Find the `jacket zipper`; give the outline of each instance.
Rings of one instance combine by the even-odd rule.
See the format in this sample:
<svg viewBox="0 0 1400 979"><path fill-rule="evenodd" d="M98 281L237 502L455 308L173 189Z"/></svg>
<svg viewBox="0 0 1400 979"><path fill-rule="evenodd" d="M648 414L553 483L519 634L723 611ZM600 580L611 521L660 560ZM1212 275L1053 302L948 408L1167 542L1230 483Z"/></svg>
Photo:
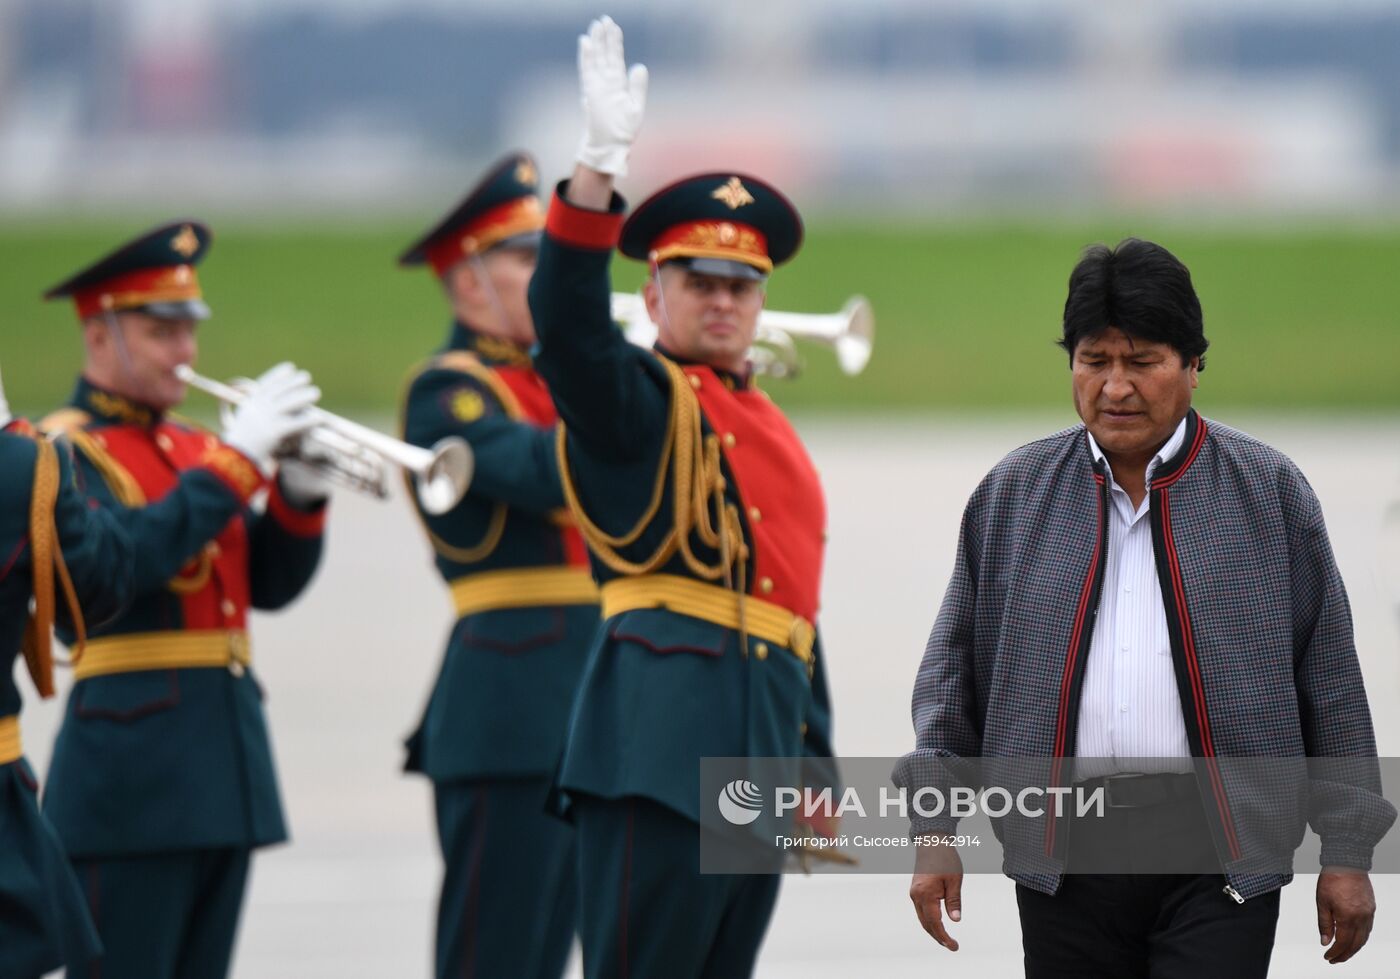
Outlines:
<svg viewBox="0 0 1400 979"><path fill-rule="evenodd" d="M1185 674L1185 682L1178 673L1179 688L1184 683L1181 699L1183 719L1189 733L1194 722L1197 738L1195 747L1205 760L1210 801L1215 803L1224 849L1215 832L1211 832L1212 842L1222 866L1239 858L1239 849L1218 769L1205 703L1203 682L1195 653L1184 589L1172 529L1170 503L1167 483L1156 486L1157 498L1154 502L1154 531L1160 528L1160 536L1154 532L1154 552L1160 547L1161 553L1157 557L1164 608L1173 637L1173 659Z"/></svg>

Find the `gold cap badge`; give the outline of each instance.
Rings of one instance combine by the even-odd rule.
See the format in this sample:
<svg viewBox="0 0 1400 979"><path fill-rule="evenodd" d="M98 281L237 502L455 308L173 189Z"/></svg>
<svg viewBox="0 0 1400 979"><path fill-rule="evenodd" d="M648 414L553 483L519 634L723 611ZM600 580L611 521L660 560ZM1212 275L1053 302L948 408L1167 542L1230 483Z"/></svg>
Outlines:
<svg viewBox="0 0 1400 979"><path fill-rule="evenodd" d="M517 182L521 184L533 187L538 183L538 174L536 168L530 160L521 160L517 165L514 172L514 177Z"/></svg>
<svg viewBox="0 0 1400 979"><path fill-rule="evenodd" d="M737 176L730 178L728 182L718 188L711 194L712 198L720 201L733 210L754 202L754 198L743 185Z"/></svg>
<svg viewBox="0 0 1400 979"><path fill-rule="evenodd" d="M185 224L170 241L170 247L176 252L186 258L191 257L199 248L199 240L191 225Z"/></svg>

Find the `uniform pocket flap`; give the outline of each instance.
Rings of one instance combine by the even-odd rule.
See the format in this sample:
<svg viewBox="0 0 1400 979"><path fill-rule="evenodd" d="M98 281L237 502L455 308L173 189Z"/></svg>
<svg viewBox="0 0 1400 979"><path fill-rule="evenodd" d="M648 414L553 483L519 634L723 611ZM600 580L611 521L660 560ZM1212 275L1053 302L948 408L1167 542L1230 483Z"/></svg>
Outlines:
<svg viewBox="0 0 1400 979"><path fill-rule="evenodd" d="M723 655L732 631L723 626L664 609L636 609L616 615L608 622L609 636L620 641L634 642L657 653L689 652L715 656Z"/></svg>
<svg viewBox="0 0 1400 979"><path fill-rule="evenodd" d="M80 682L74 692L76 716L84 718L102 718L122 722L128 722L177 706L180 699L177 670L156 670L113 674L95 677Z"/></svg>
<svg viewBox="0 0 1400 979"><path fill-rule="evenodd" d="M509 653L518 653L561 641L565 636L567 624L565 611L558 607L531 607L493 610L474 613L463 618L457 628L457 640L465 645Z"/></svg>

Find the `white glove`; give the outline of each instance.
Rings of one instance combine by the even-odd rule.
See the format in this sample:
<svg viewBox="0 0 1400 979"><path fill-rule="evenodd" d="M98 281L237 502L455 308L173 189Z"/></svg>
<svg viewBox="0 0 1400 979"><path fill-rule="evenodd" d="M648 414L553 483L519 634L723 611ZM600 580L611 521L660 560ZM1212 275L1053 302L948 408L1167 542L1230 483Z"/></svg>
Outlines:
<svg viewBox="0 0 1400 979"><path fill-rule="evenodd" d="M627 70L624 54L622 30L608 16L590 23L589 32L578 39L578 63L581 95L585 118L585 128L576 156L577 162L595 171L616 176L627 174L627 156L642 122L647 91L648 73L644 65L638 64Z"/></svg>
<svg viewBox="0 0 1400 979"><path fill-rule="evenodd" d="M280 460L277 472L278 484L283 497L296 508L309 509L324 503L330 497L332 484L315 468L304 463L293 457Z"/></svg>
<svg viewBox="0 0 1400 979"><path fill-rule="evenodd" d="M273 454L286 441L300 434L313 425L315 420L307 410L319 399L321 391L311 383L310 375L288 362L283 362L268 370L255 381L243 401L226 417L222 440L255 462L269 478L274 472Z"/></svg>

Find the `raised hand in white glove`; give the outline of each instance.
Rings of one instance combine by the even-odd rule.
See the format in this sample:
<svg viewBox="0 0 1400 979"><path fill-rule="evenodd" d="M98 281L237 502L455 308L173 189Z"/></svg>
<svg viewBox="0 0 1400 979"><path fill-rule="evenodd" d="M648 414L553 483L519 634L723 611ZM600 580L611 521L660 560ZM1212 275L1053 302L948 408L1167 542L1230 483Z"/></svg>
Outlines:
<svg viewBox="0 0 1400 979"><path fill-rule="evenodd" d="M590 169L614 176L627 174L627 156L642 122L647 92L648 72L644 65L638 64L627 70L623 48L623 36L620 27L608 17L592 21L587 34L578 38L578 63L585 127L576 157L577 162Z"/></svg>
<svg viewBox="0 0 1400 979"><path fill-rule="evenodd" d="M310 375L286 361L269 369L254 382L242 402L230 412L224 423L223 441L241 452L259 466L269 478L274 472L274 453L286 441L302 433L314 424L315 420L307 410L319 399L321 391L311 383Z"/></svg>

